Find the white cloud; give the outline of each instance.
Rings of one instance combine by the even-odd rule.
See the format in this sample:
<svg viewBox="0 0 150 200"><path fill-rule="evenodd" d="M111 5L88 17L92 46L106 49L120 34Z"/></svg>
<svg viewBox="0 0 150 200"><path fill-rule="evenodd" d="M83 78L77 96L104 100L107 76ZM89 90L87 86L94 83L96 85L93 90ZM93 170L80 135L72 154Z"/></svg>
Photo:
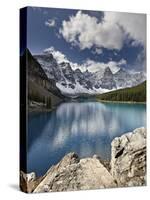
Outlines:
<svg viewBox="0 0 150 200"><path fill-rule="evenodd" d="M103 53L103 50L99 48L95 48L92 52L94 54L99 54L99 55Z"/></svg>
<svg viewBox="0 0 150 200"><path fill-rule="evenodd" d="M44 53L51 53L54 57L58 63L65 62L69 62L69 61L63 53L57 50L56 51L54 47L51 47L46 49L45 48Z"/></svg>
<svg viewBox="0 0 150 200"><path fill-rule="evenodd" d="M63 21L62 28L61 30L60 28L60 32L66 40L68 42L69 42L74 45L78 45L81 49L90 48L94 45L97 47L104 47L110 49L121 49L122 45L123 37L122 31L117 24L113 24L109 22L99 23L96 17L92 17L87 14L84 14L80 11L79 10L75 16L71 16L69 21Z"/></svg>
<svg viewBox="0 0 150 200"><path fill-rule="evenodd" d="M104 71L104 68L105 70L107 66L108 67L111 69L112 73L116 73L120 68L122 65L126 64L126 60L122 59L121 60L117 62L115 61L110 61L106 63L93 61L94 60L87 60L84 65L85 69L86 68L91 72Z"/></svg>
<svg viewBox="0 0 150 200"><path fill-rule="evenodd" d="M120 65L126 65L127 63L128 62L124 59L121 59L118 63L118 65L122 66Z"/></svg>
<svg viewBox="0 0 150 200"><path fill-rule="evenodd" d="M138 43L140 43L144 45L145 47L146 37L146 15L144 14L125 13L117 12L105 12L105 20L108 21L113 21L111 22L115 24L117 23L123 28L126 34L130 34L128 36L136 41L133 42L133 44Z"/></svg>
<svg viewBox="0 0 150 200"><path fill-rule="evenodd" d="M132 67L134 70L139 71L139 70L142 71L146 72L146 52L144 48L137 56L133 66Z"/></svg>
<svg viewBox="0 0 150 200"><path fill-rule="evenodd" d="M47 19L49 20L45 22L45 25L49 27L53 27L57 24L56 23L55 19Z"/></svg>
<svg viewBox="0 0 150 200"><path fill-rule="evenodd" d="M126 37L128 37L132 38L139 43L145 44L145 38L146 22L145 15L141 14L132 14L124 13L110 12L106 12L104 13L104 17L102 22L98 22L98 18L90 16L87 14L83 13L80 11L78 11L75 16L70 16L69 20L67 21L64 20L62 23L62 27L59 31L59 33L63 36L65 40L73 45L79 46L81 50L86 49L84 48L89 48L89 49L94 46L99 49L103 47L109 49L115 49L120 50L123 46Z"/></svg>
<svg viewBox="0 0 150 200"><path fill-rule="evenodd" d="M121 60L117 62L118 61L110 61L106 63L102 62L97 62L93 60L89 59L84 63L85 64L79 65L76 63L70 63L73 70L78 69L79 69L83 72L87 70L93 73L96 72L105 72L103 71L107 68L105 67L109 67L111 69L112 73L116 73L122 66L122 65L126 65L127 64L126 60L122 59Z"/></svg>

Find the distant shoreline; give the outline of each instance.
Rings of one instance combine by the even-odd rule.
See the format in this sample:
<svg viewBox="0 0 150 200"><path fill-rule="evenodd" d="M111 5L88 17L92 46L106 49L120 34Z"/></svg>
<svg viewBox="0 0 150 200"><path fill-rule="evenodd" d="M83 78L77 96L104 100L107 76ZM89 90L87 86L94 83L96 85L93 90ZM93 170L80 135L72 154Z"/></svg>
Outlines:
<svg viewBox="0 0 150 200"><path fill-rule="evenodd" d="M28 113L34 113L38 112L36 113L43 112L50 112L54 109L56 108L49 108L51 109L45 108L27 108Z"/></svg>
<svg viewBox="0 0 150 200"><path fill-rule="evenodd" d="M50 112L54 110L55 108L56 110L57 105L54 105L50 108L49 108L42 106L32 106L28 105L27 108L27 112L30 113L34 113L38 112L36 113L43 112Z"/></svg>
<svg viewBox="0 0 150 200"><path fill-rule="evenodd" d="M27 109L28 113L44 112L50 112L54 110L57 106L51 108L50 109L41 107L35 107L37 108L33 107L35 108L28 107ZM102 100L96 98L94 99L98 102L111 103L115 103L126 104L124 103L131 104L145 104L146 106L146 102L139 102L125 101L116 101Z"/></svg>
<svg viewBox="0 0 150 200"><path fill-rule="evenodd" d="M131 104L146 104L146 102L142 102L128 101L113 101L105 100L95 99L99 102L112 103L119 103L126 104L124 103Z"/></svg>

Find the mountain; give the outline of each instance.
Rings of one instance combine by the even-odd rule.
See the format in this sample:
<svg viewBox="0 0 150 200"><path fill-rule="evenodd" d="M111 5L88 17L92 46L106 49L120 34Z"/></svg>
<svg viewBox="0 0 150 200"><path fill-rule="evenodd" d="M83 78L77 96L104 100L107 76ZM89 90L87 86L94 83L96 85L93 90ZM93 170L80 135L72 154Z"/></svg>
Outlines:
<svg viewBox="0 0 150 200"><path fill-rule="evenodd" d="M130 84L131 79L131 75L124 69L122 67L119 71L114 74L114 79L118 88L122 88L132 86L131 82Z"/></svg>
<svg viewBox="0 0 150 200"><path fill-rule="evenodd" d="M34 55L34 57L41 65L47 76L53 80L57 81L56 82L57 87L61 90L62 94L64 94L67 96L73 97L74 96L80 95L80 93L84 93L88 94L90 88L92 91L92 84L90 80L90 78L92 75L88 70L84 73L79 69L73 70L69 62L63 62L58 64L56 60L51 53L45 53L47 54L38 55Z"/></svg>
<svg viewBox="0 0 150 200"><path fill-rule="evenodd" d="M60 90L63 95L71 97L75 97L83 95L90 95L99 94L123 88L136 86L146 80L145 75L143 72L130 72L127 70L123 68L121 68L115 73L112 72L109 66L106 67L95 72L91 72L87 69L86 71L82 71L78 68L74 69L72 65L72 63L66 62L58 63L52 54L47 52L39 55L34 55L34 57L40 64L46 74L48 78L56 82L56 85Z"/></svg>
<svg viewBox="0 0 150 200"><path fill-rule="evenodd" d="M97 95L97 99L101 100L112 101L121 101L142 102L146 102L146 81L144 81L144 82L134 87L122 89L117 90L103 94Z"/></svg>
<svg viewBox="0 0 150 200"><path fill-rule="evenodd" d="M61 74L61 70L59 66L54 58L52 54L43 54L41 55L37 55L33 57L40 63L40 64L44 70L48 78L56 81L64 81L64 78L62 72Z"/></svg>
<svg viewBox="0 0 150 200"><path fill-rule="evenodd" d="M37 61L32 55L28 49L26 49L20 59L21 61L21 67L26 68L27 73L27 77L28 85L27 83L28 88L27 89L28 93L29 107L39 106L50 108L61 101L62 98L64 98L60 91L56 86L56 82L55 81L48 78L45 72L41 66Z"/></svg>
<svg viewBox="0 0 150 200"><path fill-rule="evenodd" d="M114 74L114 79L116 83L118 89L119 88L123 88L135 86L144 81L145 81L145 76L143 72L129 72L126 70L122 68L118 71L118 72Z"/></svg>
<svg viewBox="0 0 150 200"><path fill-rule="evenodd" d="M104 72L104 74L101 80L101 85L100 83L101 88L107 89L112 90L110 89L116 88L116 83L115 83L113 75L109 67L107 67Z"/></svg>
<svg viewBox="0 0 150 200"><path fill-rule="evenodd" d="M68 83L70 87L74 89L75 79L73 73L73 71L69 63L65 62L61 62L63 63L60 63L59 67L60 67L62 73L65 80L65 85L67 85L67 83Z"/></svg>

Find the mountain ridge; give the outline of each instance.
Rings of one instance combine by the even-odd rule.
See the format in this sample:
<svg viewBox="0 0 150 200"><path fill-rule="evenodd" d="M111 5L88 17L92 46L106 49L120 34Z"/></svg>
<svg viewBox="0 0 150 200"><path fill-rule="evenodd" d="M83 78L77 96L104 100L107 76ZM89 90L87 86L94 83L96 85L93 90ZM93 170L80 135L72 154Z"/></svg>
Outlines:
<svg viewBox="0 0 150 200"><path fill-rule="evenodd" d="M104 93L107 92L123 88L132 87L137 85L141 83L146 80L146 78L143 72L139 72L131 73L124 68L121 68L115 73L112 72L109 66L108 66L104 69L93 73L88 70L82 71L79 68L73 69L72 65L68 62L64 62L58 63L52 54L51 52L50 54L46 54L34 55L34 57L41 65L43 69L48 77L49 78L56 81L56 85L60 90L62 94L69 97L78 96L83 93L91 95Z"/></svg>

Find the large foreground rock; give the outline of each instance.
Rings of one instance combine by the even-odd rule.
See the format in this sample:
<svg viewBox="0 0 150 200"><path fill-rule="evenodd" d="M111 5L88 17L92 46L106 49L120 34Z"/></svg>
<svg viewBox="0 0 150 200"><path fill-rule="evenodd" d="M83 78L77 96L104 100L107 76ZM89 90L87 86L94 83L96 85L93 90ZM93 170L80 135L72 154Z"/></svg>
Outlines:
<svg viewBox="0 0 150 200"><path fill-rule="evenodd" d="M145 177L146 173L146 129L144 128L140 128L136 129L132 132L125 134L120 137L114 139L111 144L112 148L111 155L111 172L112 176L116 179L119 186L138 186L145 185L146 183Z"/></svg>
<svg viewBox="0 0 150 200"><path fill-rule="evenodd" d="M111 157L111 161L110 163L102 161L99 156L95 155L91 158L79 159L78 155L74 153L70 153L65 156L57 165L51 167L43 177L36 178L35 173L26 174L21 171L21 187L23 191L36 193L39 192L62 191L81 190L105 188L115 187L132 186L141 186L146 184L145 176L146 176L146 128L138 128L132 132L124 134L120 137L115 138L112 142Z"/></svg>
<svg viewBox="0 0 150 200"><path fill-rule="evenodd" d="M64 157L58 164L50 168L45 177L37 187L34 191L35 193L39 192L60 191L65 191L89 189L108 188L112 187L116 187L117 185L114 179L108 171L103 165L100 161L96 155L92 158L87 158L79 160L78 156L74 153L70 153Z"/></svg>

